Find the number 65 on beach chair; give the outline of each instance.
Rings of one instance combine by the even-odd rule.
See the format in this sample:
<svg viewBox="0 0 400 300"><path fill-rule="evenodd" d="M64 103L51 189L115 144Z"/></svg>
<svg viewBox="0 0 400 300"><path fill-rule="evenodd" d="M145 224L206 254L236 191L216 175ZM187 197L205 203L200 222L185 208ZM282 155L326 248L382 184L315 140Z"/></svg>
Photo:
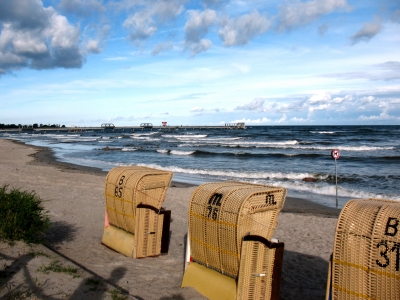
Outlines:
<svg viewBox="0 0 400 300"><path fill-rule="evenodd" d="M168 252L169 238L169 230L171 215L171 211L166 211L161 207L172 179L173 173L165 171L143 167L135 166L128 167L118 167L111 170L106 177L105 188L105 202L106 206L105 215L105 225L102 240L103 244L129 257L140 258L151 256L156 256Z"/></svg>
<svg viewBox="0 0 400 300"><path fill-rule="evenodd" d="M339 300L344 299L348 300L365 299L400 300L400 202L380 199L349 200L342 209L337 223L333 251L328 274L326 299Z"/></svg>
<svg viewBox="0 0 400 300"><path fill-rule="evenodd" d="M188 263L182 281L182 287L191 286L209 299L279 299L279 292L284 244L271 242L272 236L277 224L278 213L283 207L286 197L286 190L279 187L274 187L238 182L218 182L204 184L198 187L192 195L189 210L189 225L187 247L187 259Z"/></svg>

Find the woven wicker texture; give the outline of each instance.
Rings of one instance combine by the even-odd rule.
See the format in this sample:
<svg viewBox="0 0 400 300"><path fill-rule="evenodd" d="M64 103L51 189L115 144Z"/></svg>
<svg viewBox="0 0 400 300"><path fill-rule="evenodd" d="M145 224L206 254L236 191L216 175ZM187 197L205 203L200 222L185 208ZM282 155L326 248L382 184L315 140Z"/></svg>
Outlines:
<svg viewBox="0 0 400 300"><path fill-rule="evenodd" d="M400 202L375 199L365 199L363 200L349 200L342 210L337 223L334 245L332 264L332 299L383 299L400 300Z"/></svg>
<svg viewBox="0 0 400 300"><path fill-rule="evenodd" d="M118 167L111 170L106 177L105 190L106 208L110 225L132 234L133 243L132 256L136 258L159 255L161 251L161 246L163 223L164 216L160 213L161 206L165 198L166 192L172 179L173 173L144 167L130 166L132 167ZM113 245L106 245L113 248Z"/></svg>
<svg viewBox="0 0 400 300"><path fill-rule="evenodd" d="M267 239L271 238L277 224L277 216L283 205L286 198L286 190L279 187L274 187L238 182L218 182L216 183L207 183L200 186L195 190L191 198L189 210L189 231L191 243L191 255L193 260L234 278L238 276L242 237L249 233L261 236Z"/></svg>
<svg viewBox="0 0 400 300"><path fill-rule="evenodd" d="M237 299L271 299L273 272L275 253L275 248L270 249L262 243L257 241L243 241L242 248L237 291Z"/></svg>
<svg viewBox="0 0 400 300"><path fill-rule="evenodd" d="M154 211L150 209L142 208L137 208L136 228L140 228L140 230L137 230L135 236L135 245L134 258L140 258L150 256L156 256L160 254L161 250L162 227L163 225L163 215L159 214Z"/></svg>
<svg viewBox="0 0 400 300"><path fill-rule="evenodd" d="M111 170L106 177L105 190L106 207L108 214L110 224L117 227L132 233L135 233L135 224L136 206L139 204L149 205L154 207L160 209L165 197L166 192L172 179L173 173L144 167L132 166L128 167L118 167Z"/></svg>

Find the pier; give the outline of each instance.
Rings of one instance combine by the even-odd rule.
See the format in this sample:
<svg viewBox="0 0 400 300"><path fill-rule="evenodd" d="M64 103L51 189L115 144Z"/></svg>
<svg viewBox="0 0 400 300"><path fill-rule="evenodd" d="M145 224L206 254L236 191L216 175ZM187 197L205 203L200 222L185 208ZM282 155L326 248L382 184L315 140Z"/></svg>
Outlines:
<svg viewBox="0 0 400 300"><path fill-rule="evenodd" d="M21 128L0 128L0 132L8 133L9 132L39 133L56 132L124 132L147 131L151 131L155 130L159 131L184 130L191 130L214 129L223 129L227 130L238 129L246 129L245 123L227 123L224 125L219 126L201 125L167 125L155 126L150 123L143 123L138 126L116 126L111 123L104 123L98 127L85 126L57 127L42 127L34 128L25 126Z"/></svg>

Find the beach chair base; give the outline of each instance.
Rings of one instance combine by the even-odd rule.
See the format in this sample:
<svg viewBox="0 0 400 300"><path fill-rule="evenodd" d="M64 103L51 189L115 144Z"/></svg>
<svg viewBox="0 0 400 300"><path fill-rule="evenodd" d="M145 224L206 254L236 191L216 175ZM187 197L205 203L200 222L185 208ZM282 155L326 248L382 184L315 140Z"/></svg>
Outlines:
<svg viewBox="0 0 400 300"><path fill-rule="evenodd" d="M332 253L329 260L328 274L327 279L326 295L325 299L328 300L332 300L332 266Z"/></svg>
<svg viewBox="0 0 400 300"><path fill-rule="evenodd" d="M278 242L271 242L259 236L247 236L243 239L242 252L242 256L238 280L222 274L201 264L194 262L190 262L190 239L188 233L187 240L185 266L186 267L181 287L185 287L189 286L194 288L200 293L209 299L261 299L276 300L280 299L280 288L284 247L284 243Z"/></svg>
<svg viewBox="0 0 400 300"><path fill-rule="evenodd" d="M254 235L249 235L244 237L242 244L242 250L238 280L237 299L255 299L276 300L280 300L280 288L284 248L284 243L280 242L272 242L260 236Z"/></svg>
<svg viewBox="0 0 400 300"><path fill-rule="evenodd" d="M123 230L110 225L110 226L104 228L104 231L102 239L102 244L128 257L133 257L134 245L134 235Z"/></svg>
<svg viewBox="0 0 400 300"><path fill-rule="evenodd" d="M229 277L195 262L191 262L187 267L183 278L181 287L191 287L195 288L198 292L206 297L211 300L236 300L236 279Z"/></svg>
<svg viewBox="0 0 400 300"><path fill-rule="evenodd" d="M141 258L152 256L158 256L161 254L167 254L169 249L170 224L171 218L171 211L162 209L160 212L156 213L154 208L137 207L137 219L143 220L137 224L138 234L136 235L109 224L108 220L107 211L105 214L105 225L102 240L102 244L128 257Z"/></svg>

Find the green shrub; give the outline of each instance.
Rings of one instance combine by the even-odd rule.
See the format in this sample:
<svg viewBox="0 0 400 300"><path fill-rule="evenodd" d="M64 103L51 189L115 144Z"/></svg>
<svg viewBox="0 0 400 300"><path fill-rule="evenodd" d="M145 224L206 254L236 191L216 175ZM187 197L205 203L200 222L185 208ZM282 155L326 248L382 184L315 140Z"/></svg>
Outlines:
<svg viewBox="0 0 400 300"><path fill-rule="evenodd" d="M40 236L50 225L50 220L45 211L41 203L41 199L33 192L21 191L18 189L12 189L8 192L7 190L8 186L4 185L0 190L0 238L11 241L22 240L28 243L38 243L43 241Z"/></svg>

